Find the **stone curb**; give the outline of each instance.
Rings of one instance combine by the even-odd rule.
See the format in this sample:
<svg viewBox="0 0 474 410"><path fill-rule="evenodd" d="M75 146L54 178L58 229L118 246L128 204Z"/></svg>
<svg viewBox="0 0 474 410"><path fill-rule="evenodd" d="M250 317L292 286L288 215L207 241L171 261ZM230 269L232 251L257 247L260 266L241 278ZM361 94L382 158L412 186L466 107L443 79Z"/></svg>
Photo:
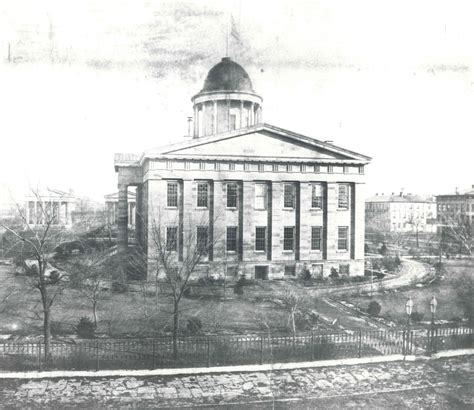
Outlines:
<svg viewBox="0 0 474 410"><path fill-rule="evenodd" d="M160 376L174 376L225 373L262 372L310 368L331 367L345 365L352 365L382 363L401 361L407 361L412 362L420 360L425 360L436 359L446 357L454 357L474 354L474 349L460 349L441 352L428 356L403 355L399 354L364 358L357 358L294 363L281 363L257 365L251 365L193 368L179 368L144 370L112 370L90 371L55 371L33 372L18 372L0 373L0 379L35 379L68 378L78 377L87 378L110 377L137 377Z"/></svg>

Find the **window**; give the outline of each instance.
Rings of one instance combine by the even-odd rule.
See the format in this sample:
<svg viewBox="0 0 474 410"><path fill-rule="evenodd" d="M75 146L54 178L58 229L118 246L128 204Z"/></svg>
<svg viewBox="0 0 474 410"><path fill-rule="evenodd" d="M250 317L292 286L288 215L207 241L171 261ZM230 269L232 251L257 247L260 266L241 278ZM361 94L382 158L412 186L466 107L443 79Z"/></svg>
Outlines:
<svg viewBox="0 0 474 410"><path fill-rule="evenodd" d="M323 276L323 265L321 264L312 264L311 267L312 267L312 271L311 273L312 277L317 278L322 278Z"/></svg>
<svg viewBox="0 0 474 410"><path fill-rule="evenodd" d="M229 169L230 171L234 171L235 169L235 163L229 163Z"/></svg>
<svg viewBox="0 0 474 410"><path fill-rule="evenodd" d="M219 162L215 162L214 165L214 170L218 171L219 169L220 171L220 164Z"/></svg>
<svg viewBox="0 0 474 410"><path fill-rule="evenodd" d="M328 165L328 173L333 173L334 170L333 165Z"/></svg>
<svg viewBox="0 0 474 410"><path fill-rule="evenodd" d="M172 169L172 161L167 161L166 164L166 168L168 169Z"/></svg>
<svg viewBox="0 0 474 410"><path fill-rule="evenodd" d="M278 164L272 164L272 168L273 172L277 172L279 171Z"/></svg>
<svg viewBox="0 0 474 410"><path fill-rule="evenodd" d="M233 252L237 251L237 227L232 226L234 227L227 227L226 238L226 250L229 251Z"/></svg>
<svg viewBox="0 0 474 410"><path fill-rule="evenodd" d="M294 236L295 228L293 227L284 227L284 237L283 250L286 251L294 251Z"/></svg>
<svg viewBox="0 0 474 410"><path fill-rule="evenodd" d="M206 168L206 163L204 162L199 162L199 169L201 170L205 170Z"/></svg>
<svg viewBox="0 0 474 410"><path fill-rule="evenodd" d="M348 248L348 227L338 227L338 250L347 250Z"/></svg>
<svg viewBox="0 0 474 410"><path fill-rule="evenodd" d="M362 165L358 167L358 170L359 174L364 174L364 166Z"/></svg>
<svg viewBox="0 0 474 410"><path fill-rule="evenodd" d="M287 164L286 167L286 171L288 172L292 172L292 164Z"/></svg>
<svg viewBox="0 0 474 410"><path fill-rule="evenodd" d="M349 173L349 167L347 166L343 166L343 173L345 174Z"/></svg>
<svg viewBox="0 0 474 410"><path fill-rule="evenodd" d="M268 278L268 266L255 266L255 279L267 280Z"/></svg>
<svg viewBox="0 0 474 410"><path fill-rule="evenodd" d="M197 185L197 207L207 208L208 206L208 183L204 182L199 182Z"/></svg>
<svg viewBox="0 0 474 410"><path fill-rule="evenodd" d="M311 232L311 250L316 250L321 251L322 247L322 227L320 226L313 226Z"/></svg>
<svg viewBox="0 0 474 410"><path fill-rule="evenodd" d="M300 170L302 173L306 172L306 166L305 164L301 164L300 166Z"/></svg>
<svg viewBox="0 0 474 410"><path fill-rule="evenodd" d="M285 184L284 187L284 208L294 208L295 206L295 185L293 184Z"/></svg>
<svg viewBox="0 0 474 410"><path fill-rule="evenodd" d="M348 264L340 264L339 267L339 274L342 275L349 275L350 273L350 265Z"/></svg>
<svg viewBox="0 0 474 410"><path fill-rule="evenodd" d="M320 166L318 165L314 165L314 172L316 173L320 173Z"/></svg>
<svg viewBox="0 0 474 410"><path fill-rule="evenodd" d="M256 227L255 230L255 251L265 251L266 249L266 227Z"/></svg>
<svg viewBox="0 0 474 410"><path fill-rule="evenodd" d="M236 128L237 120L237 116L234 114L230 114L230 128L231 130L235 130Z"/></svg>
<svg viewBox="0 0 474 410"><path fill-rule="evenodd" d="M312 184L312 188L311 207L313 209L322 209L323 203L323 188L322 184Z"/></svg>
<svg viewBox="0 0 474 410"><path fill-rule="evenodd" d="M287 276L296 276L296 269L295 265L285 265L284 270L284 275Z"/></svg>
<svg viewBox="0 0 474 410"><path fill-rule="evenodd" d="M208 227L206 226L198 226L197 229L197 249L199 253L203 254L207 254L208 250Z"/></svg>
<svg viewBox="0 0 474 410"><path fill-rule="evenodd" d="M248 163L244 163L244 171L249 171L250 169L250 164Z"/></svg>
<svg viewBox="0 0 474 410"><path fill-rule="evenodd" d="M167 227L166 232L166 250L169 251L177 251L177 227Z"/></svg>
<svg viewBox="0 0 474 410"><path fill-rule="evenodd" d="M258 164L258 172L264 172L264 164Z"/></svg>
<svg viewBox="0 0 474 410"><path fill-rule="evenodd" d="M227 191L227 207L230 208L236 208L237 206L237 200L238 188L237 183L229 183L226 185Z"/></svg>
<svg viewBox="0 0 474 410"><path fill-rule="evenodd" d="M348 209L349 207L349 185L347 184L339 184L338 187L338 208L341 209Z"/></svg>
<svg viewBox="0 0 474 410"><path fill-rule="evenodd" d="M167 187L167 206L170 207L178 207L178 183L176 182L168 182Z"/></svg>
<svg viewBox="0 0 474 410"><path fill-rule="evenodd" d="M266 183L256 183L255 186L255 209L266 209L267 199L267 187Z"/></svg>

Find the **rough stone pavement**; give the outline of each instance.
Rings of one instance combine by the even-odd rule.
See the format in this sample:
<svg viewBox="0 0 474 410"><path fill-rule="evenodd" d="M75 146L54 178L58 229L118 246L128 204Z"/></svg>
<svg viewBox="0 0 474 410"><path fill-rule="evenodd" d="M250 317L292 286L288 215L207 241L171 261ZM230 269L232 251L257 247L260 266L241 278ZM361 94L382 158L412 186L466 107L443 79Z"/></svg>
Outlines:
<svg viewBox="0 0 474 410"><path fill-rule="evenodd" d="M446 408L474 408L473 375L474 356L411 362L400 362L289 370L283 371L174 376L96 378L46 379L31 380L0 379L0 407L9 408L42 407L46 408L149 407L172 407L201 406L212 408L220 406L229 407L270 408L274 406L280 408L348 407L397 407ZM400 402L400 397L404 397L407 401Z"/></svg>

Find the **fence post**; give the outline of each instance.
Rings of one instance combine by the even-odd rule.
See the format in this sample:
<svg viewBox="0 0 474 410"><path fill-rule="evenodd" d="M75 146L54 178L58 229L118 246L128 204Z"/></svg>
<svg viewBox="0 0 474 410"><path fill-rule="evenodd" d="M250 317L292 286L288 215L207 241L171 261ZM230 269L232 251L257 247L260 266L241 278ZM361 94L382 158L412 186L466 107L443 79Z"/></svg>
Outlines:
<svg viewBox="0 0 474 410"><path fill-rule="evenodd" d="M210 367L210 336L208 336L207 341L207 367Z"/></svg>
<svg viewBox="0 0 474 410"><path fill-rule="evenodd" d="M38 370L41 371L41 354L42 356L41 342L38 342Z"/></svg>
<svg viewBox="0 0 474 410"><path fill-rule="evenodd" d="M362 341L362 333L361 329L359 329L358 334L358 357L361 358Z"/></svg>
<svg viewBox="0 0 474 410"><path fill-rule="evenodd" d="M152 341L152 349L153 359L152 364L154 370L156 367L156 342L154 338Z"/></svg>
<svg viewBox="0 0 474 410"><path fill-rule="evenodd" d="M99 354L99 344L97 340L95 343L95 345L96 367L96 371L99 371L100 367Z"/></svg>
<svg viewBox="0 0 474 410"><path fill-rule="evenodd" d="M409 353L412 354L413 354L413 332L414 334L413 330L411 330L409 335L410 339L410 340L409 344L410 342Z"/></svg>
<svg viewBox="0 0 474 410"><path fill-rule="evenodd" d="M314 330L312 327L311 334L311 361L314 361Z"/></svg>
<svg viewBox="0 0 474 410"><path fill-rule="evenodd" d="M403 330L402 335L402 355L406 356L406 332L407 331Z"/></svg>
<svg viewBox="0 0 474 410"><path fill-rule="evenodd" d="M265 337L261 336L260 343L260 364L263 364L263 344L264 338Z"/></svg>

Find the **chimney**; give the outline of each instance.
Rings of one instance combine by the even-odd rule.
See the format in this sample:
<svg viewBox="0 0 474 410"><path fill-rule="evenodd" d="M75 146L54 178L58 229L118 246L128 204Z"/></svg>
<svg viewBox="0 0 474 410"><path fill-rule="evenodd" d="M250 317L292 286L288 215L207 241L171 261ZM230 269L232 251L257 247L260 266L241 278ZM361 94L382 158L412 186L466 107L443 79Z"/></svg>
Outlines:
<svg viewBox="0 0 474 410"><path fill-rule="evenodd" d="M187 135L185 136L186 138L191 137L192 137L192 133L191 133L193 117L187 117L188 129Z"/></svg>
<svg viewBox="0 0 474 410"><path fill-rule="evenodd" d="M458 195L459 194L458 187L456 187L455 190L455 194Z"/></svg>

